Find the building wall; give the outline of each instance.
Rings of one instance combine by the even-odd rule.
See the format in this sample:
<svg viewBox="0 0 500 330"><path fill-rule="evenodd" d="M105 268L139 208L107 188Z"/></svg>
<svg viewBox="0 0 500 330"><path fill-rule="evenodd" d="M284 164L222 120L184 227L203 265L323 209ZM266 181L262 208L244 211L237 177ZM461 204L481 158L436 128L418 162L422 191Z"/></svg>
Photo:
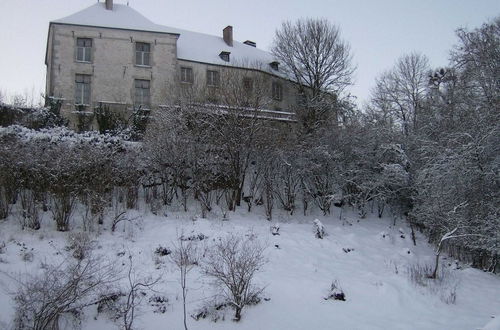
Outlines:
<svg viewBox="0 0 500 330"><path fill-rule="evenodd" d="M230 88L232 84L243 84L243 78L251 78L256 85L255 88L260 88L267 93L266 98L262 105L265 109L288 112L293 112L297 104L297 88L296 84L290 81L250 67L248 69L229 66L222 66L183 60L178 60L178 80L181 88L183 84L180 80L180 73L181 67L188 67L193 69L194 81L192 88L198 92L202 92L204 89L211 88L207 86L207 70L219 71L221 80L221 87ZM282 86L283 96L281 101L272 98L272 82L280 83ZM223 79L229 79L231 82L224 82Z"/></svg>
<svg viewBox="0 0 500 330"><path fill-rule="evenodd" d="M151 108L156 109L159 105L168 104L179 97L178 91L187 87L204 92L211 89L207 87L207 70L219 71L221 80L231 77L231 83L220 82L224 88L231 88L237 84L243 84L243 77L251 77L267 95L260 106L266 109L275 111L294 112L297 100L297 90L295 84L289 81L258 70L208 64L177 59L176 43L178 36L174 34L169 34L58 24L51 23L49 30L47 49L47 76L46 95L63 99L61 113L69 119L73 127L77 129L78 118L75 103L75 74L86 74L91 76L90 106L78 109L91 112L94 106L102 102L114 104L114 108L131 113L134 94L134 79L150 80ZM92 38L92 63L83 63L76 60L77 38ZM135 66L135 42L145 42L151 45L150 67ZM183 84L180 80L180 71L183 66L193 68L194 84ZM282 100L273 100L272 95L272 81L281 83L283 92ZM97 127L94 121L90 127Z"/></svg>
<svg viewBox="0 0 500 330"><path fill-rule="evenodd" d="M75 74L87 74L91 76L91 94L92 106L101 101L127 104L130 108L133 103L134 87L134 79L141 79L150 80L151 103L152 107L164 103L164 96L168 87L168 83L174 79L177 73L176 46L177 35L169 34L90 27L67 25L51 24L49 32L47 62L47 95L64 99L62 113L71 119L71 115L75 108ZM76 62L76 40L80 37L92 39L92 63L87 63ZM150 67L143 67L135 65L135 41L150 43L151 47ZM92 107L87 110L92 112Z"/></svg>

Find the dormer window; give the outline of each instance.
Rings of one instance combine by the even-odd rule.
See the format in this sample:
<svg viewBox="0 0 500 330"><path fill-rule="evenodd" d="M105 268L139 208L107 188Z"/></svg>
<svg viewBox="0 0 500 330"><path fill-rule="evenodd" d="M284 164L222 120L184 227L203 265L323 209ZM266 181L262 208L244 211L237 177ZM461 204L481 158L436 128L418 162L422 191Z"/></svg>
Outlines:
<svg viewBox="0 0 500 330"><path fill-rule="evenodd" d="M273 70L278 71L279 71L279 62L275 61L272 62L268 64L270 65L270 66Z"/></svg>
<svg viewBox="0 0 500 330"><path fill-rule="evenodd" d="M230 61L230 52L222 51L219 55L219 56L223 61L228 62Z"/></svg>

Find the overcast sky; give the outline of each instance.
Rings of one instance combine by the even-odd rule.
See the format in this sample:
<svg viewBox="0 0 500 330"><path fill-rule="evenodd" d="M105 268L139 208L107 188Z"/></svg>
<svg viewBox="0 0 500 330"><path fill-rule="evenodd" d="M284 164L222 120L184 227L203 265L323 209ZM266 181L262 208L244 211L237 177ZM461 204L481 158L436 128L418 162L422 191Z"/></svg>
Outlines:
<svg viewBox="0 0 500 330"><path fill-rule="evenodd" d="M455 31L458 27L474 28L500 14L500 1L494 0L291 0L129 0L129 5L157 24L222 36L222 29L229 24L233 26L235 40L241 41L250 40L255 41L258 47L268 51L271 47L275 31L284 20L294 20L301 17L324 18L340 26L343 36L351 45L357 67L355 86L350 91L362 101L367 100L375 78L382 72L391 68L398 57L415 50L428 56L433 67L439 67L447 64L449 51L456 42ZM44 56L49 21L64 17L94 4L98 0L0 0L0 44L2 48L0 66L0 91L5 95L21 94L38 95L44 92L45 76ZM127 4L127 0L115 0L115 3Z"/></svg>

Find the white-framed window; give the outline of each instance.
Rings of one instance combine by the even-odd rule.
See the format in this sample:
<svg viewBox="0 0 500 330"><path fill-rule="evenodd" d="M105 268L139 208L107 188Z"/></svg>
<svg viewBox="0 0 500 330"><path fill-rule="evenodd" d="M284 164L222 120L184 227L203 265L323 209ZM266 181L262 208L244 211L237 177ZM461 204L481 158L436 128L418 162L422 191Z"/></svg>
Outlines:
<svg viewBox="0 0 500 330"><path fill-rule="evenodd" d="M148 80L143 80L137 79L134 81L135 89L135 94L134 103L135 107L139 107L148 108L150 107L150 81Z"/></svg>
<svg viewBox="0 0 500 330"><path fill-rule="evenodd" d="M277 82L273 82L272 85L272 97L274 100L281 101L283 97L283 88L281 83Z"/></svg>
<svg viewBox="0 0 500 330"><path fill-rule="evenodd" d="M92 48L92 39L88 38L77 38L77 43L76 60L80 62L91 62L92 60L91 54Z"/></svg>
<svg viewBox="0 0 500 330"><path fill-rule="evenodd" d="M136 56L136 60L135 64L137 65L144 66L151 66L150 62L151 46L149 43L140 42L136 42L135 45Z"/></svg>
<svg viewBox="0 0 500 330"><path fill-rule="evenodd" d="M192 68L188 67L181 67L181 82L186 83L193 83L194 79L193 75L193 71Z"/></svg>
<svg viewBox="0 0 500 330"><path fill-rule="evenodd" d="M220 84L220 76L218 71L211 70L207 70L207 86L216 87L218 87Z"/></svg>
<svg viewBox="0 0 500 330"><path fill-rule="evenodd" d="M90 75L82 74L76 74L75 79L75 104L78 105L90 105L90 95L91 81L91 77Z"/></svg>

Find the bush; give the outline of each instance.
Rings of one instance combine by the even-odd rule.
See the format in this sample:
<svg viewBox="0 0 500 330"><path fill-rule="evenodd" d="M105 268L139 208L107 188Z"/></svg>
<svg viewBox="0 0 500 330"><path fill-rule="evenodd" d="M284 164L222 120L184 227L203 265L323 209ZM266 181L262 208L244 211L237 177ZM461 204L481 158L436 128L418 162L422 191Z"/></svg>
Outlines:
<svg viewBox="0 0 500 330"><path fill-rule="evenodd" d="M406 273L411 283L418 287L425 288L429 293L437 295L442 301L448 304L455 304L457 296L456 294L456 290L458 286L458 281L454 275L446 268L440 267L436 278L431 278L434 270L433 266L426 264L412 264L408 265Z"/></svg>
<svg viewBox="0 0 500 330"><path fill-rule="evenodd" d="M241 318L241 312L245 305L252 304L263 290L253 285L254 276L266 262L263 255L264 248L257 240L250 238L241 238L232 234L219 240L212 249L208 251L206 259L203 265L203 273L211 277L215 280L215 284L222 290L222 295L235 310L234 320L238 322Z"/></svg>
<svg viewBox="0 0 500 330"><path fill-rule="evenodd" d="M102 295L110 289L110 285L116 281L116 274L111 266L103 264L98 258L89 258L70 263L66 262L59 266L45 265L43 272L37 275L27 275L26 279L21 281L14 299L16 307L15 318L15 329L31 329L35 330L50 329L58 329L59 319L65 316L79 316L82 308L97 303Z"/></svg>
<svg viewBox="0 0 500 330"><path fill-rule="evenodd" d="M332 281L330 289L327 296L323 299L327 300L331 299L336 300L345 301L346 297L344 292L339 283L337 280L333 280L335 281Z"/></svg>
<svg viewBox="0 0 500 330"><path fill-rule="evenodd" d="M324 239L322 238L327 235L327 234L323 225L320 220L316 219L313 221L314 227L315 237L320 239Z"/></svg>
<svg viewBox="0 0 500 330"><path fill-rule="evenodd" d="M155 251L154 253L159 256L167 256L173 252L167 248L160 245Z"/></svg>
<svg viewBox="0 0 500 330"><path fill-rule="evenodd" d="M68 237L68 244L66 248L68 251L72 251L72 255L75 259L80 260L90 256L95 244L87 233L83 232L77 232L71 233Z"/></svg>

